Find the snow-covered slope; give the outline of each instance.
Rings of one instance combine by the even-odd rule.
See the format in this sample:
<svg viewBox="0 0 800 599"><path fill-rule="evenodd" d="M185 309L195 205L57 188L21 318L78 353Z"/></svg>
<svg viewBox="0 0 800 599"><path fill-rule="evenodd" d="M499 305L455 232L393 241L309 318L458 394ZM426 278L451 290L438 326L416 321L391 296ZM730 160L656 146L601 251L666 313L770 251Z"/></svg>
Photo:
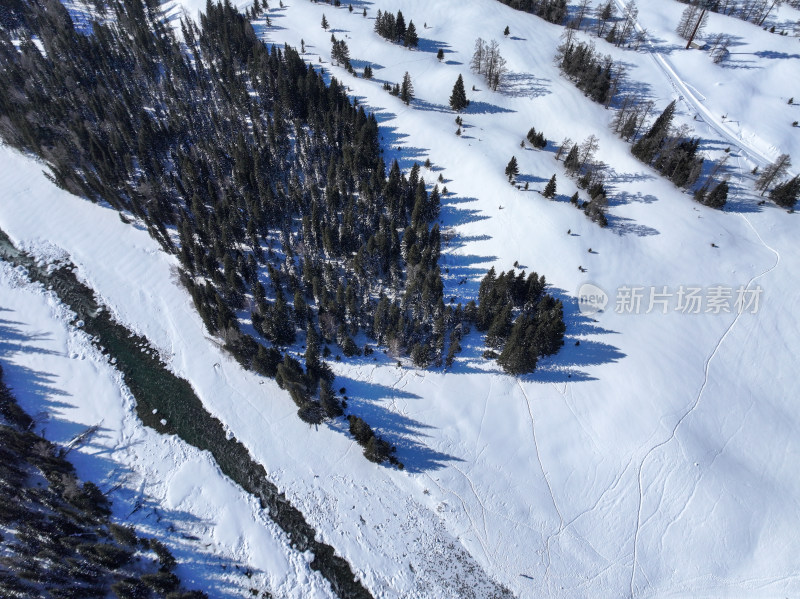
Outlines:
<svg viewBox="0 0 800 599"><path fill-rule="evenodd" d="M396 445L405 473L367 463L340 423L312 431L295 418L293 404L277 386L243 371L209 340L174 274L175 264L140 230L123 225L112 211L58 192L38 174L42 166L2 148L0 227L33 252L66 251L85 279L124 322L153 341L175 372L189 379L210 411L222 419L377 597L460 597L483 572L521 597L671 596L680 597L774 597L800 594L800 499L796 364L798 343L796 215L756 202L750 171L783 153L798 156L800 133L787 98L797 95L798 39L774 35L731 18L713 14L707 30L729 32L740 40L729 65L715 65L700 51L685 51L673 30L683 5L671 0L640 2L640 20L652 40L637 53L596 41L598 48L629 64L629 79L661 107L681 94L680 119L693 125L708 156L717 159L729 147L732 196L724 213L706 209L636 160L607 126L612 115L559 76L552 60L562 29L489 0L466 3L407 1L354 2L352 10L304 0L287 0L270 10L271 26L257 29L268 43L305 44L307 60L342 80L379 117L388 160L397 157L404 168L429 158L435 170L422 172L429 184L441 173L451 193L443 199L442 223L456 234L444 251L445 295L463 303L476 294L477 280L491 266L508 271L514 262L545 275L567 308L568 338L564 349L529 377L511 378L480 358L482 340L473 333L451 372L417 370L380 356L333 364L355 410ZM598 158L609 165L610 227L600 229L566 201L577 189L548 150L521 149L518 145L532 125L552 142L598 136ZM475 38L497 39L512 72L496 93L468 69ZM372 30L376 10L402 11L419 28L420 50L410 51L379 38ZM680 288L731 288L731 312L688 314L675 309ZM372 63L375 80L357 79L330 63L331 33L347 41L356 69ZM470 99L462 137L446 104L457 75L463 74ZM575 297L586 282L608 293L608 308L590 317L580 314ZM409 107L380 89L383 82L397 83L409 71L417 96ZM620 287L642 288L640 314L615 311ZM737 314L733 302L740 287L748 294L760 290L758 311ZM510 187L502 170L515 154L528 192ZM31 324L48 316L16 299L15 309ZM537 193L555 172L559 196L551 202ZM158 473L166 496L181 485ZM25 365L25 352L14 352L9 360ZM797 12L784 8L780 18L797 20ZM3 305L11 296L4 271ZM43 362L42 373L64 372ZM332 29L319 27L323 12Z"/></svg>

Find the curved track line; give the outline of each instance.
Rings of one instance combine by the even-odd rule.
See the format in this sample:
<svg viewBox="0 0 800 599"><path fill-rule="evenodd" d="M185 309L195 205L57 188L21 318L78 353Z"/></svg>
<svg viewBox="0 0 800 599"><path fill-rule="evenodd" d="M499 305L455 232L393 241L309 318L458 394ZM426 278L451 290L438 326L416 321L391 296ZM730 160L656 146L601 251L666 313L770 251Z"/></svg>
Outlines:
<svg viewBox="0 0 800 599"><path fill-rule="evenodd" d="M551 562L550 546L553 538L562 532L564 528L564 518L557 504L554 493L542 461L538 444L535 427L535 421L529 399L520 380L516 380L525 400L530 418L532 435L537 459L550 495L553 506L559 518L559 525L557 531L547 536L546 543L546 547L547 563L544 577L548 587L548 592L550 595L550 582L549 577Z"/></svg>

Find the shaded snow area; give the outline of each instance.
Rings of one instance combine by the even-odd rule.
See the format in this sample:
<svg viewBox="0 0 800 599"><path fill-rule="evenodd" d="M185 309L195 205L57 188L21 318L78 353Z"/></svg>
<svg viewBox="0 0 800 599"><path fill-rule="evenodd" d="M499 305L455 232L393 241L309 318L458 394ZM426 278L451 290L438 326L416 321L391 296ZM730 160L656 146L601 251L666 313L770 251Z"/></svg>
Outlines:
<svg viewBox="0 0 800 599"><path fill-rule="evenodd" d="M404 169L431 159L420 175L431 185L441 173L450 194L442 198L441 226L453 233L441 256L446 299L464 303L475 297L479 280L491 266L506 272L515 263L544 275L565 308L567 344L528 377L512 378L482 358L482 338L473 331L451 370L419 370L376 351L374 356L331 362L353 410L394 445L405 472L368 463L342 421L311 428L299 421L292 399L273 382L244 371L209 338L177 276L177 260L164 254L143 228L123 223L115 212L60 191L41 174L47 166L0 147L0 226L20 247L48 260L68 258L120 322L149 339L173 372L189 381L206 407L242 442L325 542L345 558L374 597L485 597L502 585L519 597L696 597L766 598L800 596L800 423L796 366L800 346L797 215L760 201L752 172L786 153L800 162L799 106L800 41L729 17L711 14L705 36L724 31L734 39L728 60L716 65L703 50L686 50L674 30L684 5L672 0L640 0L639 24L648 34L639 50L620 49L583 32L576 34L627 65L627 84L654 102L657 112L678 98L676 121L690 125L710 161L726 156L731 193L724 212L706 208L634 158L609 127L614 112L592 102L560 75L553 59L563 28L488 0L459 3L414 0L353 3L353 11L307 0L274 1L255 29L267 43L305 45L307 62L340 80L379 119L387 163L396 158ZM141 426L123 383L48 292L24 283L19 273L4 266L0 273L0 357L21 404L58 443L99 422L102 431L71 455L82 477L111 489L116 515L165 538L183 563L180 573L187 586L208 589L213 596L239 596L251 585L283 597L330 597L330 589L249 497L221 475L208 456ZM579 143L593 133L599 140L597 159L607 164L608 228L602 230L568 202L577 187L553 156L565 136ZM510 73L495 93L468 67L477 37L498 40ZM416 51L388 43L372 30L378 8L413 19L421 41ZM346 41L357 73L370 63L375 78L368 82L330 64L331 34ZM460 138L447 100L460 73L470 100ZM604 291L609 302L600 313L581 314L576 297L585 283ZM381 88L401 81L408 71L417 97L407 106ZM678 309L682 291L700 287L703 303L697 315ZM769 22L791 32L800 12L783 6ZM527 190L511 187L502 171L514 154ZM533 125L550 143L541 152L519 144ZM539 194L554 172L559 186L553 201ZM638 308L626 300L625 288L642 294ZM184 7L192 15L205 4L190 0Z"/></svg>

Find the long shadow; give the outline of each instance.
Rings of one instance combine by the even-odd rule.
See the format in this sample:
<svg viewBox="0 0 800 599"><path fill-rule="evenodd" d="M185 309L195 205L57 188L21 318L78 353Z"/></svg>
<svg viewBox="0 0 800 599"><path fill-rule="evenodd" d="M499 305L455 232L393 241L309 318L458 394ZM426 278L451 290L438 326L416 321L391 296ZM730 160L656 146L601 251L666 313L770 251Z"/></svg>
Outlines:
<svg viewBox="0 0 800 599"><path fill-rule="evenodd" d="M459 458L434 450L425 444L424 439L432 437L427 432L434 428L409 417L399 410L406 411L398 403L406 404L425 400L418 395L404 391L396 386L406 377L423 376L425 371L396 365L398 372L398 380L393 387L362 379L365 373L362 369L358 371L359 379L344 375L336 376L335 387L342 386L346 389L348 408L371 424L377 433L391 443L397 448L397 457L404 465L405 470L415 473L435 471L444 467L448 462L463 461ZM394 360L383 353L376 353L372 356L349 360L349 364L370 369L379 366L392 366ZM340 422L335 422L328 425L334 428L346 431L347 427ZM394 409L387 407L389 401Z"/></svg>
<svg viewBox="0 0 800 599"><path fill-rule="evenodd" d="M653 180L656 178L653 174L646 172L634 172L636 173L625 172L621 173L612 168L607 168L605 172L606 178L607 188L618 183L629 183L637 181L646 181Z"/></svg>
<svg viewBox="0 0 800 599"><path fill-rule="evenodd" d="M528 184L535 183L545 183L550 179L540 177L530 174L521 174L516 177L516 181L523 184L527 182Z"/></svg>
<svg viewBox="0 0 800 599"><path fill-rule="evenodd" d="M547 291L562 302L566 327L565 344L558 353L553 356L542 357L536 370L525 378L529 380L539 382L578 382L596 379L582 371L586 367L614 363L627 356L616 347L608 343L591 339L575 339L576 336L605 336L617 333L599 326L593 318L580 312L577 298L566 294L564 290L550 287Z"/></svg>
<svg viewBox="0 0 800 599"><path fill-rule="evenodd" d="M422 52L431 53L438 53L438 50L441 49L447 52L450 47L447 43L429 39L425 38L420 38L418 44L417 49Z"/></svg>
<svg viewBox="0 0 800 599"><path fill-rule="evenodd" d="M724 211L742 214L760 213L764 210L769 201L754 195L753 190L741 184L742 180L736 177L733 177L728 180L729 190L728 196ZM762 200L765 203L761 204Z"/></svg>
<svg viewBox="0 0 800 599"><path fill-rule="evenodd" d="M506 74L498 88L499 92L506 96L522 98L522 97L533 98L541 97L552 93L546 84L548 80L541 78L529 73L523 73L511 72Z"/></svg>
<svg viewBox="0 0 800 599"><path fill-rule="evenodd" d="M659 200L651 194L644 195L640 192L633 194L625 191L613 193L607 200L609 208L610 207L635 203L651 204Z"/></svg>
<svg viewBox="0 0 800 599"><path fill-rule="evenodd" d="M612 214L607 214L608 228L615 233L621 236L634 235L641 237L660 235L660 233L657 229L637 223L632 219Z"/></svg>
<svg viewBox="0 0 800 599"><path fill-rule="evenodd" d="M800 54L788 54L783 52L767 51L759 51L753 53L754 55L762 58L777 59L800 59Z"/></svg>
<svg viewBox="0 0 800 599"><path fill-rule="evenodd" d="M365 60L357 59L351 59L350 62L352 67L358 69L363 69L368 65L374 70L379 70L385 68L384 65L379 64L375 62Z"/></svg>
<svg viewBox="0 0 800 599"><path fill-rule="evenodd" d="M468 114L491 114L510 113L514 113L515 111L495 105L484 102L472 100L464 112Z"/></svg>
<svg viewBox="0 0 800 599"><path fill-rule="evenodd" d="M475 209L471 209L459 208L453 205L443 204L440 209L440 218L444 227L451 227L488 219L490 216L483 214L481 210Z"/></svg>
<svg viewBox="0 0 800 599"><path fill-rule="evenodd" d="M441 104L437 104L426 101L421 99L414 98L411 103L414 108L425 111L430 111L450 114L454 114L454 111L447 106Z"/></svg>

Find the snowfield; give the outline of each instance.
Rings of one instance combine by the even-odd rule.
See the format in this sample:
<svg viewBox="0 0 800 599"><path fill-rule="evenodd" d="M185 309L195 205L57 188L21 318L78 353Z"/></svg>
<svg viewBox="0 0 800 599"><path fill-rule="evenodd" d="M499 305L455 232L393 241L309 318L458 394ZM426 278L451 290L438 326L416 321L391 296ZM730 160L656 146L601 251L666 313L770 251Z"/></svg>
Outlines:
<svg viewBox="0 0 800 599"><path fill-rule="evenodd" d="M731 195L724 212L705 208L637 160L607 126L613 115L560 76L552 60L563 29L490 0L463 3L382 0L335 7L306 0L271 2L271 27L256 23L265 42L305 47L307 61L345 83L358 101L377 114L388 161L397 158L404 169L429 159L434 167L421 173L431 185L441 173L449 192L442 200L441 225L454 233L441 258L446 297L465 304L490 266L506 272L515 263L544 275L565 306L567 344L529 376L514 379L481 357L483 340L473 331L452 370L419 370L382 354L332 363L352 409L397 447L405 472L368 463L341 421L312 429L297 419L292 401L274 382L244 371L208 337L176 275L177 260L164 254L143 228L123 224L115 212L60 191L41 174L47 166L0 146L0 227L21 247L47 260L67 257L122 323L151 340L173 372L189 380L208 410L226 424L326 542L345 558L374 597L488 597L502 584L519 597L695 597L766 598L800 596L800 451L796 354L800 351L797 215L758 201L751 172L785 153L800 161L799 106L800 42L725 16L711 15L706 33L725 32L736 38L729 61L717 66L700 50L688 50L673 31L684 5L672 0L641 0L639 22L649 36L638 52L579 33L628 66L628 81L654 101L658 112L677 97L679 120L692 126L709 160L728 154ZM23 283L20 274L5 266L0 271L3 363L22 406L31 413L48 412L47 437L64 443L85 427L102 421L102 432L72 455L80 475L120 489L111 494L117 516L130 516L145 531L174 526L170 544L181 559L184 582L220 596L240 596L249 585L288 597L330 597L331 590L249 498L221 475L208 456L141 426L122 382L46 290ZM577 189L553 155L564 137L580 142L592 133L599 138L598 158L608 166L609 228L601 229L567 201ZM511 73L496 93L468 68L475 41L497 39ZM391 44L373 32L374 16L380 7L414 21L421 39L418 51ZM347 42L356 71L371 63L375 79L355 78L330 62L331 33ZM461 138L447 99L460 73L470 98ZM586 316L578 310L577 295L584 284L593 284L609 297L605 310ZM417 95L409 107L380 87L401 81L408 71ZM700 287L704 302L698 314L677 310L680 291ZM551 142L543 152L519 146L531 125ZM528 191L510 186L502 171L513 154ZM783 6L772 21L790 31L800 12ZM220 561L254 569L251 581L220 567ZM554 172L559 186L555 201L538 194ZM707 302L716 288L731 292L718 312ZM181 4L190 16L206 4L190 0ZM639 309L626 301L625 290L641 294ZM736 297L759 302L736 311ZM332 27L320 28L323 13Z"/></svg>

